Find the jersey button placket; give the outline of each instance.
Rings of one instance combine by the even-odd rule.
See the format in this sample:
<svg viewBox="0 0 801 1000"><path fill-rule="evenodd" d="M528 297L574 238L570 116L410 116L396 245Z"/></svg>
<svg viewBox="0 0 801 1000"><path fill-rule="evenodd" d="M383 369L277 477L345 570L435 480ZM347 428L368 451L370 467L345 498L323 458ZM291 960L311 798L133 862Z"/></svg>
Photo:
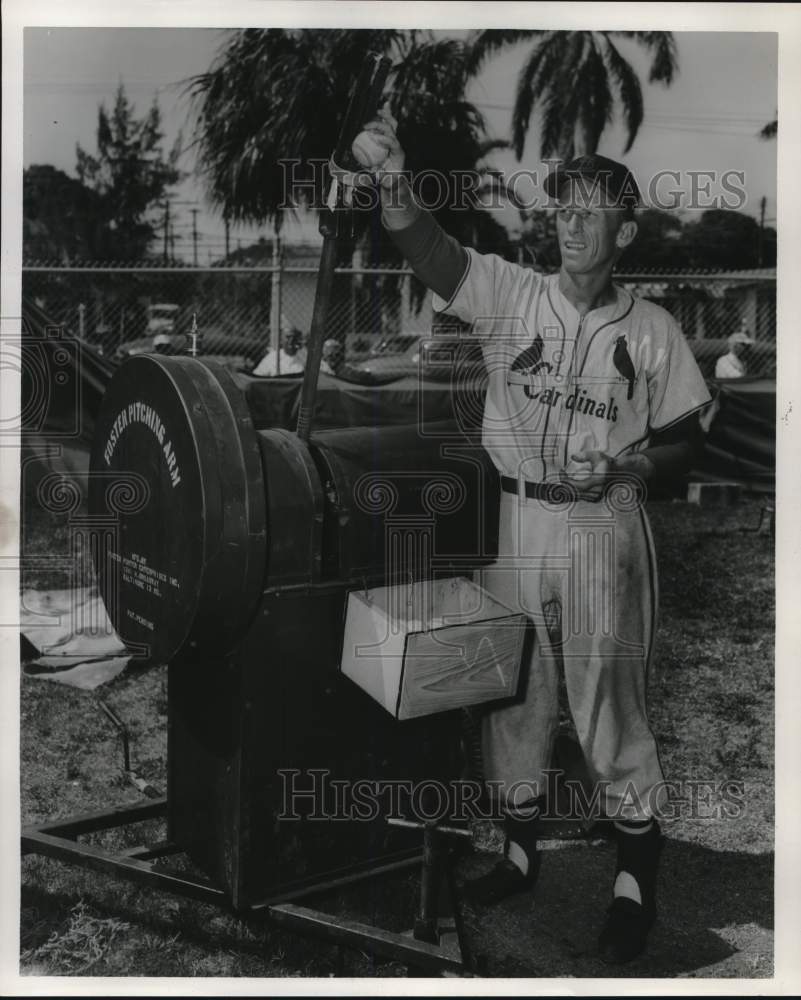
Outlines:
<svg viewBox="0 0 801 1000"><path fill-rule="evenodd" d="M563 377L564 387L564 395L559 416L559 435L564 438L564 446L561 467L562 471L568 464L568 456L570 444L570 435L574 413L572 409L567 409L567 401L570 395L576 388L577 375L576 370L577 361L580 354L580 339L585 326L586 314L580 314L569 360Z"/></svg>

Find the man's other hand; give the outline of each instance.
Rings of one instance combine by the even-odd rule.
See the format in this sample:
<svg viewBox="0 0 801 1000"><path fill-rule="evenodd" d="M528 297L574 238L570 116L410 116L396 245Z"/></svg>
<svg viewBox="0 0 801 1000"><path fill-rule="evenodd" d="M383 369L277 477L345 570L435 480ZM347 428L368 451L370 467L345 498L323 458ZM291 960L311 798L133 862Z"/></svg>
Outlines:
<svg viewBox="0 0 801 1000"><path fill-rule="evenodd" d="M560 470L560 478L562 482L578 491L600 496L604 488L609 485L617 471L617 467L614 459L606 453L598 450L584 450L572 454L569 470Z"/></svg>

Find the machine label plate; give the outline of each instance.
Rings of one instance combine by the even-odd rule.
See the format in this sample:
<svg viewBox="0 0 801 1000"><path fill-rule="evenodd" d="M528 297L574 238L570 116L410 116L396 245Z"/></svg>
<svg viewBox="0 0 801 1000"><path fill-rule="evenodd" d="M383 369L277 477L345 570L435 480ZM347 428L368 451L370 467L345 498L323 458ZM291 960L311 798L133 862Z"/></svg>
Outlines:
<svg viewBox="0 0 801 1000"><path fill-rule="evenodd" d="M162 597L162 591L165 586L180 589L180 585L176 577L165 573L149 565L145 557L135 553L128 557L112 551L108 556L122 567L121 573L122 581L158 598Z"/></svg>
<svg viewBox="0 0 801 1000"><path fill-rule="evenodd" d="M164 423L161 417L153 407L140 401L134 401L121 409L112 424L103 452L105 462L109 467L117 444L124 430L133 423L141 423L150 428L157 440L166 461L172 487L175 488L181 480L180 469L171 440L167 437Z"/></svg>

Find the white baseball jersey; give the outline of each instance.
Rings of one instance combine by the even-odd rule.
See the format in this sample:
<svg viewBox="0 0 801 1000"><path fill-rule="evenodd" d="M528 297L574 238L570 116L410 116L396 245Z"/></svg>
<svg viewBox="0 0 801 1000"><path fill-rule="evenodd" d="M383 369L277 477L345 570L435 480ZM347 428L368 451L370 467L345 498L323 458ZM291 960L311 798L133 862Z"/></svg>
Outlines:
<svg viewBox="0 0 801 1000"><path fill-rule="evenodd" d="M521 495L502 492L498 560L480 572L480 582L500 601L529 615L537 628L523 700L486 712L483 722L484 776L499 784L496 794L510 806L542 792L558 721L558 676L563 671L571 712L592 779L603 783L602 801L610 816L645 818L659 809L663 780L656 743L645 712L646 675L652 647L657 601L655 556L644 509L639 504L629 509L612 501L563 503L524 500ZM449 303L434 295L434 307L470 323L480 340L489 376L483 421L483 443L501 474L534 482L558 482L560 469L574 474L583 468L571 462L572 453L597 449L614 457L647 448L652 432L664 429L709 402L710 395L690 349L672 315L614 285L614 300L581 316L559 290L559 275L546 277L494 256L468 251L470 264Z"/></svg>
<svg viewBox="0 0 801 1000"><path fill-rule="evenodd" d="M473 326L473 335L480 338L489 376L483 421L482 442L501 474L538 482L556 481L560 470L575 471L570 456L577 451L598 450L616 456L647 448L651 433L663 429L710 402L710 395L691 351L675 319L665 310L614 285L615 301L581 315L559 290L558 275L544 276L494 255L482 255L468 248L469 263L461 283L448 303L434 294L434 309L453 314Z"/></svg>
<svg viewBox="0 0 801 1000"><path fill-rule="evenodd" d="M728 353L717 359L715 370L715 378L740 378L745 376L746 370L744 363L737 356L732 353Z"/></svg>

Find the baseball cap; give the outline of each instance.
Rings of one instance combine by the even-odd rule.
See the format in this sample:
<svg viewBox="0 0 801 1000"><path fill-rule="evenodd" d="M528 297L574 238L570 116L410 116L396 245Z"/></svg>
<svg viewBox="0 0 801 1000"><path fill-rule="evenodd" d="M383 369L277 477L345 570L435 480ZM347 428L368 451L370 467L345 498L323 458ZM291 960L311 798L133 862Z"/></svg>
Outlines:
<svg viewBox="0 0 801 1000"><path fill-rule="evenodd" d="M740 343L750 345L756 342L744 332L740 331L736 331L728 337L728 344Z"/></svg>
<svg viewBox="0 0 801 1000"><path fill-rule="evenodd" d="M562 186L569 180L584 178L594 187L597 181L606 199L605 207L635 208L641 201L641 195L635 179L630 170L623 164L598 154L587 154L575 158L565 163L561 163L545 178L545 191L552 198L557 199Z"/></svg>

